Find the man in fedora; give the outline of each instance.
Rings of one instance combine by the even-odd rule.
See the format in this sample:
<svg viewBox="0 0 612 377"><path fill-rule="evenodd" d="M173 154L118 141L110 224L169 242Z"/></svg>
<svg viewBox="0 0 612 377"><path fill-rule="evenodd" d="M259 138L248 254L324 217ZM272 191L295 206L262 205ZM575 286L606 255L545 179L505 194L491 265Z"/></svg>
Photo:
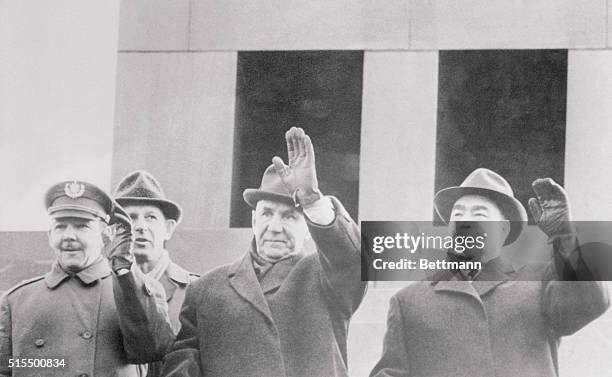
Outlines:
<svg viewBox="0 0 612 377"><path fill-rule="evenodd" d="M337 198L324 196L318 189L313 146L309 137L299 128L291 128L286 134L289 162L287 167L279 157L273 158L273 164L266 169L259 189L246 189L242 195L252 210L252 228L254 236L249 250L240 261L214 269L189 286L180 319L182 326L174 345L164 360L163 376L252 377L347 376L347 332L350 318L360 303L365 292L366 284L360 280L360 238L358 228ZM310 237L316 245L316 252L306 253L303 246Z"/></svg>
<svg viewBox="0 0 612 377"><path fill-rule="evenodd" d="M129 363L145 363L161 359L174 338L167 316L167 306L161 285L143 274L133 263L133 238L130 221L123 209L98 187L86 182L69 181L59 183L51 187L46 194L45 203L51 222L48 238L56 258L50 271L45 275L22 282L5 293L0 302L0 376L97 376L133 377L140 376L139 368Z"/></svg>
<svg viewBox="0 0 612 377"><path fill-rule="evenodd" d="M135 240L134 254L136 263L145 274L161 283L164 289L168 305L168 311L173 330L177 333L180 326L179 319L179 312L185 297L187 285L199 276L186 270L171 260L166 244L171 238L182 217L182 208L176 203L167 199L161 186L157 179L148 172L140 170L129 174L119 182L115 190L114 198L125 210L132 222ZM161 363L151 363L148 367L147 377L154 377L159 376Z"/></svg>
<svg viewBox="0 0 612 377"><path fill-rule="evenodd" d="M449 226L449 234L454 235L486 236L484 247L471 249L460 255L449 252L449 259L482 261L482 269L475 271L438 271L430 281L416 283L399 291L391 298L382 356L370 376L426 376L430 377L463 376L478 377L503 376L558 376L557 352L560 338L574 333L602 314L609 307L609 296L604 283L592 281L568 281L567 271L556 267L571 265L575 270L580 262L580 251L571 221L569 201L565 190L550 178L534 180L533 187L536 197L529 200L530 209L539 227L547 236L553 247L552 262L529 265L516 271L503 255L502 248L518 238L527 219L526 211L519 201L515 199L511 187L505 179L491 170L480 168L471 173L460 186L444 189L436 194L434 202L436 211Z"/></svg>
<svg viewBox="0 0 612 377"><path fill-rule="evenodd" d="M144 273L161 283L164 288L168 302L169 314L174 329L178 331L179 324L178 317L188 283L196 279L198 275L187 271L172 261L166 247L182 217L182 208L176 203L167 199L159 182L153 175L145 171L139 170L129 174L118 183L114 193L114 198L125 210L131 219L135 238L134 247L135 260L138 266Z"/></svg>

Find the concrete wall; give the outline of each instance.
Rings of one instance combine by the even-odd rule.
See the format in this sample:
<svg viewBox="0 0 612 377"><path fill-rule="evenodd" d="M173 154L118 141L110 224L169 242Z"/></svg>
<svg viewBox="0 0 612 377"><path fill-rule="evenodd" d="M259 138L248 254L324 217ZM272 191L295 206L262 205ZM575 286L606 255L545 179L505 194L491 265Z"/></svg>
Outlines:
<svg viewBox="0 0 612 377"><path fill-rule="evenodd" d="M12 1L0 0L0 169L2 176L0 191L2 214L0 218L0 231L42 230L47 228L48 223L42 202L42 192L59 180L81 177L108 189L110 185L114 102L119 12L118 0L84 2L76 0L62 0L50 2L37 0Z"/></svg>
<svg viewBox="0 0 612 377"><path fill-rule="evenodd" d="M214 60L220 54L231 54L244 50L365 49L361 135L359 212L361 220L429 219L432 213L436 135L438 49L540 48L569 48L566 162L565 181L573 201L576 219L607 220L612 212L612 201L606 199L608 178L604 172L609 171L612 154L607 147L612 135L607 129L612 117L607 105L612 98L612 57L609 52L608 1L491 1L487 0L451 1L377 1L251 1L247 3L239 1L146 1L122 1L118 72L120 79L133 80L127 73L138 59L145 72L170 59L189 61ZM364 303L355 316L351 326L349 355L352 375L364 377L380 355L389 297L402 285L397 283L378 283L372 285ZM604 376L612 367L606 354L612 334L612 315L608 314L579 333L565 340L561 349L561 375ZM176 73L167 67L147 84L175 102L192 102L207 94L194 94L192 90L179 90L166 79ZM168 104L149 108L149 121L164 134L171 111ZM199 225L219 226L214 219L229 214L229 203L216 203L214 212L204 212L212 219L200 220ZM125 105L118 99L132 96L142 88L119 82L117 109ZM221 184L212 166L199 170ZM206 141L213 145L225 144L230 136L219 134L218 139ZM224 131L233 128L233 118L227 116ZM118 115L116 125L129 127L124 117ZM212 80L203 73L196 80ZM223 68L217 74L224 76L229 72ZM228 237L234 232L225 226Z"/></svg>
<svg viewBox="0 0 612 377"><path fill-rule="evenodd" d="M565 179L577 220L610 220L612 204L607 194L612 157L611 107L612 93L612 3L605 0L582 1L574 0L364 1L251 1L121 0L117 38L117 2L97 1L97 9L70 0L44 6L42 1L0 2L0 45L7 47L0 60L0 171L8 172L0 187L3 213L11 214L0 219L0 237L0 249L42 260L46 257L44 234L20 232L44 229L44 211L40 203L45 187L63 175L79 176L109 188L132 169L146 168L158 176L169 195L185 206L185 219L172 245L177 260L200 271L228 261L243 253L250 235L248 230L229 228L231 174L237 50L365 49L360 164L360 214L361 220L430 219L434 172L438 55L439 49L526 48L569 48ZM349 363L353 376L365 376L380 355L389 298L401 284L374 283L352 322L349 343ZM612 335L612 311L563 342L561 349L561 376L607 376L612 368L609 352Z"/></svg>

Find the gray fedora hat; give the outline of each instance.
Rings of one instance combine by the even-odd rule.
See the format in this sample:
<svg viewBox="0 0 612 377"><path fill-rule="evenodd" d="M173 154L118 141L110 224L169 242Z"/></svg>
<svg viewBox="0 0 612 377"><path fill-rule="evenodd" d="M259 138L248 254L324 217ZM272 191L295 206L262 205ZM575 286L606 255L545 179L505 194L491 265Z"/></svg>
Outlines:
<svg viewBox="0 0 612 377"><path fill-rule="evenodd" d="M175 220L178 224L182 217L182 208L176 203L167 199L160 184L154 176L148 172L142 170L138 170L129 174L120 181L117 186L114 193L114 198L120 205L125 206L133 204L140 205L148 204L156 206L163 212L166 218Z"/></svg>
<svg viewBox="0 0 612 377"><path fill-rule="evenodd" d="M508 182L500 175L486 168L478 168L471 173L460 185L443 189L436 193L434 200L435 209L442 220L448 223L454 203L461 197L467 195L481 195L489 198L497 204L504 215L510 221L511 227L510 232L503 245L508 245L516 240L522 231L527 221L527 214L523 205L515 198L512 190Z"/></svg>
<svg viewBox="0 0 612 377"><path fill-rule="evenodd" d="M263 199L267 200L278 201L291 205L295 204L292 194L281 180L273 165L271 165L265 170L259 189L250 188L243 191L243 198L250 207L255 208L258 201Z"/></svg>

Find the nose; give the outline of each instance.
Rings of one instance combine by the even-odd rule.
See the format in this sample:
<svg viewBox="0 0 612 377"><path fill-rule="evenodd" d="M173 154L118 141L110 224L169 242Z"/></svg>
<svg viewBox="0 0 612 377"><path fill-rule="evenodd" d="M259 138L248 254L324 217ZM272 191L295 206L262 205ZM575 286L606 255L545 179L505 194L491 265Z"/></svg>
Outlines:
<svg viewBox="0 0 612 377"><path fill-rule="evenodd" d="M75 240L76 238L76 233L75 228L71 225L69 225L63 230L62 235L62 239L67 240Z"/></svg>
<svg viewBox="0 0 612 377"><path fill-rule="evenodd" d="M283 225L280 216L276 215L274 216L273 216L268 225L268 229L269 231L279 233L283 231Z"/></svg>
<svg viewBox="0 0 612 377"><path fill-rule="evenodd" d="M138 232L143 232L147 229L146 220L145 222L143 216L136 216L132 218L132 221L133 229Z"/></svg>

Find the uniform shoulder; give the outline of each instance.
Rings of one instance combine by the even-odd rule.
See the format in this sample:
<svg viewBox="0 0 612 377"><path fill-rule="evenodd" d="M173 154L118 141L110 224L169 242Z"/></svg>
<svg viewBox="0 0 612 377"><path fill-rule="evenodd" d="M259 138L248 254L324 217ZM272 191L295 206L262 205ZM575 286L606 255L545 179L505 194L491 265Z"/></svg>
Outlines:
<svg viewBox="0 0 612 377"><path fill-rule="evenodd" d="M4 295L9 295L14 292L24 287L41 280L44 279L45 275L40 275L42 276L39 276L24 280L9 289L5 292L4 291Z"/></svg>

